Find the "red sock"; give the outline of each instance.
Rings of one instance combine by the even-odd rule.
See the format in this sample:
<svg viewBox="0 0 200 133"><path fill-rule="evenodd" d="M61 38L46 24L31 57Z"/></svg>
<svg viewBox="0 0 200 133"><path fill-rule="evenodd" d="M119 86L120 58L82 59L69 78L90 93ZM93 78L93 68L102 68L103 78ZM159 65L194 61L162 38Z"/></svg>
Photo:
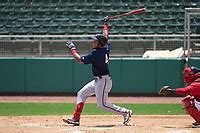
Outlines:
<svg viewBox="0 0 200 133"><path fill-rule="evenodd" d="M76 105L76 109L74 113L74 119L76 120L80 119L80 117L82 110L84 106L84 102L81 102Z"/></svg>

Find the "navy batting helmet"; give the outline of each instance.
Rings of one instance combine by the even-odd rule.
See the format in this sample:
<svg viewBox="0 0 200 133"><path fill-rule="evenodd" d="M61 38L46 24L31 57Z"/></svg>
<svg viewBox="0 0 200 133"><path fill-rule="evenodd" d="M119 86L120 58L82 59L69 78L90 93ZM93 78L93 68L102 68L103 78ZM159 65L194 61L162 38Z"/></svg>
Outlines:
<svg viewBox="0 0 200 133"><path fill-rule="evenodd" d="M108 39L106 37L101 34L97 34L93 37L91 38L98 41L98 43L102 46L106 46L104 45L108 43Z"/></svg>

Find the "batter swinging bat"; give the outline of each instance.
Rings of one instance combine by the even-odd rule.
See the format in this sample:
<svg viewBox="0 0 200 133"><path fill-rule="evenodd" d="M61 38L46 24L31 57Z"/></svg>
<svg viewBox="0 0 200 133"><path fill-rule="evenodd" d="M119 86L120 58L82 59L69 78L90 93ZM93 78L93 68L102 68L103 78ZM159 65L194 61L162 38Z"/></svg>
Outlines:
<svg viewBox="0 0 200 133"><path fill-rule="evenodd" d="M118 15L108 17L108 19L114 19L124 16L126 16L138 14L145 12L146 8L140 8L142 9L135 10L125 13Z"/></svg>

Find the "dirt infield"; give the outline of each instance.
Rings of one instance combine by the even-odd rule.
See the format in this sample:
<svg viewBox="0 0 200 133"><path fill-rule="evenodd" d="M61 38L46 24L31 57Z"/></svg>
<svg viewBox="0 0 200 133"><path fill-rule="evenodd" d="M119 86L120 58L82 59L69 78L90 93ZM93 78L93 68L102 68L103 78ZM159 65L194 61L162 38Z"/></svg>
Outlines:
<svg viewBox="0 0 200 133"><path fill-rule="evenodd" d="M0 117L0 133L34 133L38 132L47 133L84 133L136 133L199 133L200 129L191 128L190 124L193 120L188 116L157 116L159 115L153 116L134 116L131 121L136 125L130 126L123 126L122 121L122 117L117 115L93 116L89 116L82 116L81 120L81 124L79 127L75 127L66 124L62 122L62 116L36 116L4 117Z"/></svg>
<svg viewBox="0 0 200 133"><path fill-rule="evenodd" d="M152 115L148 116L146 115L142 116L138 115L132 117L132 121L133 125L128 127L122 125L123 118L118 115L99 115L95 116L89 115L83 115L81 118L81 124L79 127L75 127L66 124L62 122L62 118L66 116L19 116L15 117L7 116L0 117L0 133L33 133L31 132L54 133L66 132L75 133L134 133L199 133L200 129L191 128L191 123L194 122L190 116L186 115L177 115L179 116L171 115ZM35 97L29 96L0 96L0 102L61 102L72 103L76 102L76 97L70 97L69 96L63 97L51 97L33 96ZM113 103L180 103L182 98L180 97L109 97L109 101ZM89 103L95 102L95 97L91 97L86 101Z"/></svg>

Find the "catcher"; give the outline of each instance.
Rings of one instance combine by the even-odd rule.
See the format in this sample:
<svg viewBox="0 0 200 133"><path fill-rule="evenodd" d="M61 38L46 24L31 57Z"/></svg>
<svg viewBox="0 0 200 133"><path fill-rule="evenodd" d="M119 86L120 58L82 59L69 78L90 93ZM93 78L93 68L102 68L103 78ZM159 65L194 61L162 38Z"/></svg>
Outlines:
<svg viewBox="0 0 200 133"><path fill-rule="evenodd" d="M184 76L184 82L186 86L187 87L183 88L171 89L170 86L163 86L159 92L159 95L166 95L175 94L182 95L187 94L187 95L182 101L182 103L183 107L186 111L195 121L196 122L192 123L192 127L196 128L200 128L200 69L196 67L192 66L193 67L189 67L185 68L183 72Z"/></svg>

